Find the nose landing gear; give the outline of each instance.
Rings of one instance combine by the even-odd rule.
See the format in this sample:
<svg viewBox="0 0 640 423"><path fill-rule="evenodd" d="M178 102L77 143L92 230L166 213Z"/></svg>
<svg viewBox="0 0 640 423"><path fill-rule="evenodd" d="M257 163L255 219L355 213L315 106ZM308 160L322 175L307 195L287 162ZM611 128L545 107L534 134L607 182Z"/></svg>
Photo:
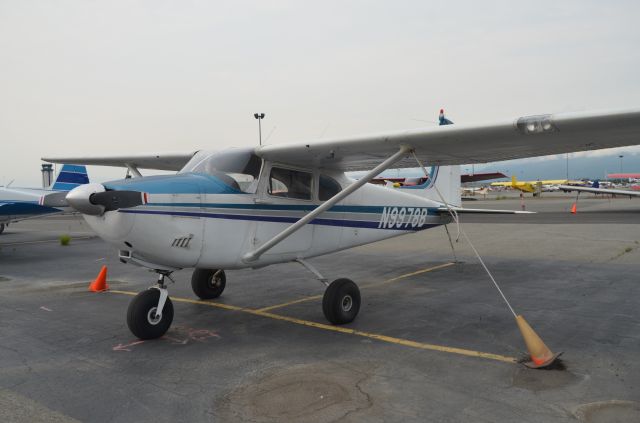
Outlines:
<svg viewBox="0 0 640 423"><path fill-rule="evenodd" d="M127 324L131 332L139 338L145 340L158 338L164 335L171 325L173 318L173 306L168 294L164 280L165 276L170 278L170 272L162 272L158 271L158 284L136 295L130 303L127 312Z"/></svg>

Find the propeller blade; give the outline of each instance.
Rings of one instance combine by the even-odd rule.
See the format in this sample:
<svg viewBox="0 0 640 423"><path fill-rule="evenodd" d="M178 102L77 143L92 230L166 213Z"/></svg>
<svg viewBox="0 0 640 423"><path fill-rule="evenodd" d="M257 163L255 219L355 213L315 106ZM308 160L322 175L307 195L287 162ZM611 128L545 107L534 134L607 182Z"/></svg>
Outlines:
<svg viewBox="0 0 640 423"><path fill-rule="evenodd" d="M145 196L143 192L135 191L123 191L115 190L113 191L98 192L90 195L89 200L92 204L103 206L105 211L112 211L120 209L134 207L145 204Z"/></svg>

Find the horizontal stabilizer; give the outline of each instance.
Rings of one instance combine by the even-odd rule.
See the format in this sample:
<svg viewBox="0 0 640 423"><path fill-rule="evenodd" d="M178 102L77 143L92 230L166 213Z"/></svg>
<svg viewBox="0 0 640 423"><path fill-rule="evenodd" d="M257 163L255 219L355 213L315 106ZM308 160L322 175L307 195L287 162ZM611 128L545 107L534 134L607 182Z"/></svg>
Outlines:
<svg viewBox="0 0 640 423"><path fill-rule="evenodd" d="M459 214L534 214L535 212L515 210L506 210L486 209L482 209L460 208L452 207L452 210ZM439 207L438 210L439 213L448 213L449 209L445 207Z"/></svg>

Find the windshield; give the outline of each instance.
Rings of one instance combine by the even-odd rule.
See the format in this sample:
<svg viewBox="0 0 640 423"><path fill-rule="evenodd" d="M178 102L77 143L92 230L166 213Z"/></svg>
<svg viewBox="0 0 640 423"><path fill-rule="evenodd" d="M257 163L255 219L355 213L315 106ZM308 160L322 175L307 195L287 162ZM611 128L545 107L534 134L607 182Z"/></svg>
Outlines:
<svg viewBox="0 0 640 423"><path fill-rule="evenodd" d="M199 151L187 164L179 173L197 173L210 175L218 179L227 185L239 191L247 193L255 193L256 189L262 162L260 158L253 153L253 149L231 149L219 152L215 152Z"/></svg>

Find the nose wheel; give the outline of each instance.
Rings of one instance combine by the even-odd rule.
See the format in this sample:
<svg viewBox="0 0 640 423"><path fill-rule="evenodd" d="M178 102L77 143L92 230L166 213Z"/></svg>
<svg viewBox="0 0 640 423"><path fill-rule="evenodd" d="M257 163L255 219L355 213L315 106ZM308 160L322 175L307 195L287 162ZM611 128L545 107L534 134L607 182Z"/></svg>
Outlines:
<svg viewBox="0 0 640 423"><path fill-rule="evenodd" d="M127 324L131 332L137 337L144 340L159 338L165 334L171 325L174 312L171 300L168 296L168 292L164 283L164 274L160 274L158 285L141 292L135 296L129 305L127 313Z"/></svg>

